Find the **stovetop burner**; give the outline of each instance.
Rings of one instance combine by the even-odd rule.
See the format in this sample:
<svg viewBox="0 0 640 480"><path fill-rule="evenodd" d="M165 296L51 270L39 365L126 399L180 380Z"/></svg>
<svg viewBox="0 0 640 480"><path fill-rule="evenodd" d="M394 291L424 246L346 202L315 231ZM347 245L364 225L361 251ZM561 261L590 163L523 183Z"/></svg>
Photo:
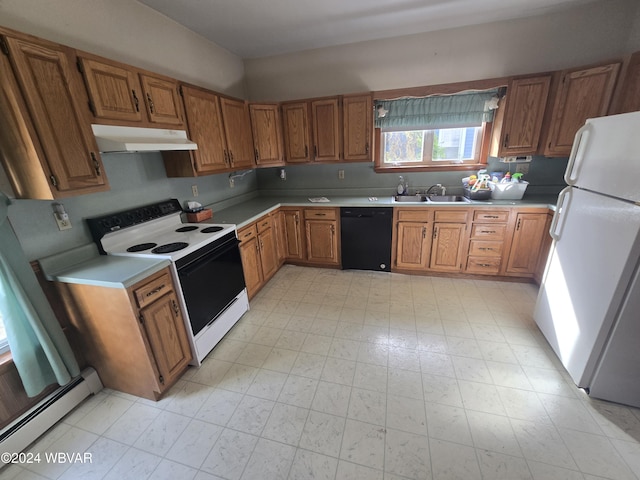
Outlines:
<svg viewBox="0 0 640 480"><path fill-rule="evenodd" d="M217 232L223 230L224 227L216 226L210 226L212 227L207 227L201 230L201 233L212 233Z"/></svg>
<svg viewBox="0 0 640 480"><path fill-rule="evenodd" d="M186 248L189 244L186 242L174 242L159 246L150 251L152 253L157 254L161 254L173 252Z"/></svg>
<svg viewBox="0 0 640 480"><path fill-rule="evenodd" d="M181 227L175 230L177 232L187 232L191 231L196 230L199 228L198 226L190 225L182 227Z"/></svg>
<svg viewBox="0 0 640 480"><path fill-rule="evenodd" d="M126 249L127 252L139 252L150 249L157 246L157 243L153 243L149 242L151 243L145 243L134 245Z"/></svg>

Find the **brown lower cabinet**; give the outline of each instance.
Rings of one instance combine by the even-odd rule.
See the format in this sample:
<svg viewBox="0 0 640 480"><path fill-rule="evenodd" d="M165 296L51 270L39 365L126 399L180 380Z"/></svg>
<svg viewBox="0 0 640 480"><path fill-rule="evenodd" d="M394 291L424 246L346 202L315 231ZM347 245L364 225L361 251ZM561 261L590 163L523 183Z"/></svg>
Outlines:
<svg viewBox="0 0 640 480"><path fill-rule="evenodd" d="M272 216L267 215L238 231L238 237L240 241L240 250L248 296L252 298L277 271L279 267L279 263L277 249L277 235L272 223Z"/></svg>
<svg viewBox="0 0 640 480"><path fill-rule="evenodd" d="M63 283L56 284L73 326L81 340L80 348L89 365L96 369L105 387L154 400L159 399L183 374L192 358L184 320L176 295L175 286L169 269L165 268L128 288L113 288L101 286Z"/></svg>
<svg viewBox="0 0 640 480"><path fill-rule="evenodd" d="M339 227L338 220L339 210L336 208L304 208L306 251L306 261L313 264L319 264L335 266L340 266L339 241Z"/></svg>
<svg viewBox="0 0 640 480"><path fill-rule="evenodd" d="M506 274L529 275L535 274L538 266L539 254L543 242L547 217L547 213L516 213L515 228L511 243L511 247L506 267Z"/></svg>

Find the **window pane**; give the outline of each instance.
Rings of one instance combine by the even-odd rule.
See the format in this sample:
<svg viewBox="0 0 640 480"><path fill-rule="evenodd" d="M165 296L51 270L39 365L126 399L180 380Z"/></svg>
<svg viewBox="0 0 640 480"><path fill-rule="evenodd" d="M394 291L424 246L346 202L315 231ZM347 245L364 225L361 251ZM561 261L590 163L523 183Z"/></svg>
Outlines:
<svg viewBox="0 0 640 480"><path fill-rule="evenodd" d="M423 158L424 136L424 130L417 130L413 131L384 132L384 163L422 162Z"/></svg>
<svg viewBox="0 0 640 480"><path fill-rule="evenodd" d="M447 161L458 162L472 159L475 157L477 140L481 129L480 127L471 127L467 128L461 128L439 129L434 130L433 161Z"/></svg>

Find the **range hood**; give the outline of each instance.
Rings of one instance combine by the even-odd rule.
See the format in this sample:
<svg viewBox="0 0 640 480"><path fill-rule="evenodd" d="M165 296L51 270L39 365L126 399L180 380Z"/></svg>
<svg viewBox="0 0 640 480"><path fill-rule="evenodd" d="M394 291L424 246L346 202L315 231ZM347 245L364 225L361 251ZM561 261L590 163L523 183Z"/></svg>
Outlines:
<svg viewBox="0 0 640 480"><path fill-rule="evenodd" d="M185 130L175 130L148 128L101 125L93 124L92 129L97 141L100 152L135 152L181 150L197 150L197 144L188 139Z"/></svg>

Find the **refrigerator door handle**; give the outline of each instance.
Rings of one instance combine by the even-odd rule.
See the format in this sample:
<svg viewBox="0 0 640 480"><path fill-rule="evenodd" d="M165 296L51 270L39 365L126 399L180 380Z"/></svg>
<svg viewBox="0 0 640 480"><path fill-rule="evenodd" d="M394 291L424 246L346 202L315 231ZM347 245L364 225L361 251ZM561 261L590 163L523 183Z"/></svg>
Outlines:
<svg viewBox="0 0 640 480"><path fill-rule="evenodd" d="M560 223L560 217L565 214L570 202L566 200L572 188L573 187L568 186L563 189L560 193L558 197L558 201L556 209L550 226L549 233L552 238L557 241L561 238L560 232L562 227Z"/></svg>
<svg viewBox="0 0 640 480"><path fill-rule="evenodd" d="M575 185L578 179L577 176L573 176L574 172L579 168L580 162L582 159L585 149L580 147L586 144L586 140L588 140L589 132L589 125L585 123L577 132L575 136L568 162L564 177L566 183L571 186Z"/></svg>

